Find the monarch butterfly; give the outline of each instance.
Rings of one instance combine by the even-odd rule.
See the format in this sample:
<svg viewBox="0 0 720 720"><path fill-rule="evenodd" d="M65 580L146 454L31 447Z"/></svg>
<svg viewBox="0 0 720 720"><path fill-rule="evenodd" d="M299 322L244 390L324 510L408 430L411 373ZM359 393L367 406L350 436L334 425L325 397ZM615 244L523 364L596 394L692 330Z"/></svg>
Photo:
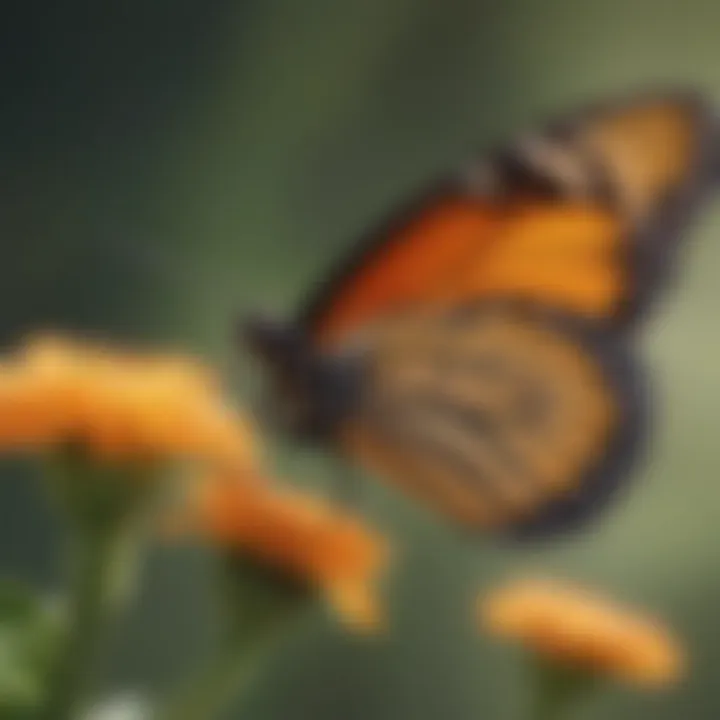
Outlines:
<svg viewBox="0 0 720 720"><path fill-rule="evenodd" d="M290 323L254 317L242 323L243 340L267 369L278 420L296 438L320 442L405 490L460 525L530 537L574 528L600 513L647 446L648 413L644 375L638 361L634 330L672 278L678 240L717 175L717 126L709 105L693 92L679 91L621 98L582 109L450 171L415 195L359 241L359 249L335 270Z"/></svg>

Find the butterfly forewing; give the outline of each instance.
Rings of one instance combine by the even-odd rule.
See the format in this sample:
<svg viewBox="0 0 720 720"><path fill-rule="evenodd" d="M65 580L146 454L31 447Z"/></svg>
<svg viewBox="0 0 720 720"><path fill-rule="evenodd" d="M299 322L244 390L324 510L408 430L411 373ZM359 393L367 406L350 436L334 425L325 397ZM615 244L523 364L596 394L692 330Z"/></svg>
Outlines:
<svg viewBox="0 0 720 720"><path fill-rule="evenodd" d="M414 198L361 241L359 253L343 266L308 304L299 320L320 347L333 347L364 324L413 305L449 307L475 299L513 298L621 329L643 312L662 286L677 241L702 190L709 184L716 156L715 126L708 109L694 96L680 93L639 98L623 103L591 108L548 125L546 130L519 138L502 150L479 157Z"/></svg>
<svg viewBox="0 0 720 720"><path fill-rule="evenodd" d="M672 189L680 187L698 162L701 136L698 125L702 120L692 102L680 103L662 99L654 102L642 103L621 112L609 113L604 117L579 127L576 134L578 144L594 157L598 166L605 175L622 212L626 214L629 222L635 220L639 221L653 211L655 205L663 200Z"/></svg>

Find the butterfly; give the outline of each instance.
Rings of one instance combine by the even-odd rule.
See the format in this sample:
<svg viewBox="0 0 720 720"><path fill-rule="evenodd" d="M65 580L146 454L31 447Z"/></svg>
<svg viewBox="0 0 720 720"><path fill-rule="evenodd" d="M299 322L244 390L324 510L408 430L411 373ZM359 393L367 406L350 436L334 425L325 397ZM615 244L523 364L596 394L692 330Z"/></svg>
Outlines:
<svg viewBox="0 0 720 720"><path fill-rule="evenodd" d="M255 316L241 322L242 340L263 365L275 423L298 441L318 443L394 485L460 526L532 538L574 529L602 513L647 450L650 393L637 348L637 330L676 275L680 240L718 175L717 125L710 106L699 94L682 90L615 98L568 113L496 149L480 153L428 183L363 236L349 258L335 268L289 323Z"/></svg>

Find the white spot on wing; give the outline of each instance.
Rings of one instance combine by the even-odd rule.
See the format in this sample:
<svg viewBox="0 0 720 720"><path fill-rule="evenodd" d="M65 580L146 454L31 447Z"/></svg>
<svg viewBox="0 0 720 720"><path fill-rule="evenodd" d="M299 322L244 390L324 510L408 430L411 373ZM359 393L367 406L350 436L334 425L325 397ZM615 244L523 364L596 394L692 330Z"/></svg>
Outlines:
<svg viewBox="0 0 720 720"><path fill-rule="evenodd" d="M572 146L540 135L528 135L521 138L516 145L516 152L527 164L540 173L557 182L563 192L572 197L585 197L589 194L591 185L588 176L588 169L583 157L576 152Z"/></svg>

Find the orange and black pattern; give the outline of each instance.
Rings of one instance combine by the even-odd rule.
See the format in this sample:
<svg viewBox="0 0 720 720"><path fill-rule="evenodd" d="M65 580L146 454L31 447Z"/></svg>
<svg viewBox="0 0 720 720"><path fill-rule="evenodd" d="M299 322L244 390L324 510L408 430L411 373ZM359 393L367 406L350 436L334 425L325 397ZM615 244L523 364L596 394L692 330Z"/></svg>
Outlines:
<svg viewBox="0 0 720 720"><path fill-rule="evenodd" d="M301 407L319 407L324 383L309 359L319 359L328 378L351 357L356 373L351 399L324 405L344 409L332 417L330 439L340 451L461 524L528 535L572 526L595 514L625 478L644 445L646 421L645 395L631 332L666 285L676 264L676 250L702 195L714 184L718 156L716 122L703 100L689 93L651 95L589 108L547 126L446 175L371 232L302 309L293 327L295 362L276 358L285 386L299 387L300 368L313 393L303 393Z"/></svg>
<svg viewBox="0 0 720 720"><path fill-rule="evenodd" d="M558 318L540 317L506 307L475 306L448 312L402 315L369 329L365 340L367 371L362 404L341 427L340 436L345 450L378 473L462 525L486 529L510 526L530 531L550 507L556 514L559 500L565 503L568 522L583 515L583 507L569 507L586 486L605 480L591 478L610 450L621 446L640 430L640 405L625 386L635 384L634 365L620 345L601 335L584 335ZM626 463L638 449L637 441L624 451ZM609 488L594 488L594 492L609 492Z"/></svg>
<svg viewBox="0 0 720 720"><path fill-rule="evenodd" d="M696 186L704 184L702 163L708 160L708 112L695 97L682 95L638 100L626 105L595 109L570 120L554 123L546 132L523 137L508 149L471 162L468 168L448 176L375 231L343 271L337 273L305 309L300 321L324 347L337 345L356 328L392 310L415 305L452 306L470 299L507 297L518 298L594 320L605 320L620 325L642 310L660 284L661 266L669 253L667 233L697 197Z"/></svg>

